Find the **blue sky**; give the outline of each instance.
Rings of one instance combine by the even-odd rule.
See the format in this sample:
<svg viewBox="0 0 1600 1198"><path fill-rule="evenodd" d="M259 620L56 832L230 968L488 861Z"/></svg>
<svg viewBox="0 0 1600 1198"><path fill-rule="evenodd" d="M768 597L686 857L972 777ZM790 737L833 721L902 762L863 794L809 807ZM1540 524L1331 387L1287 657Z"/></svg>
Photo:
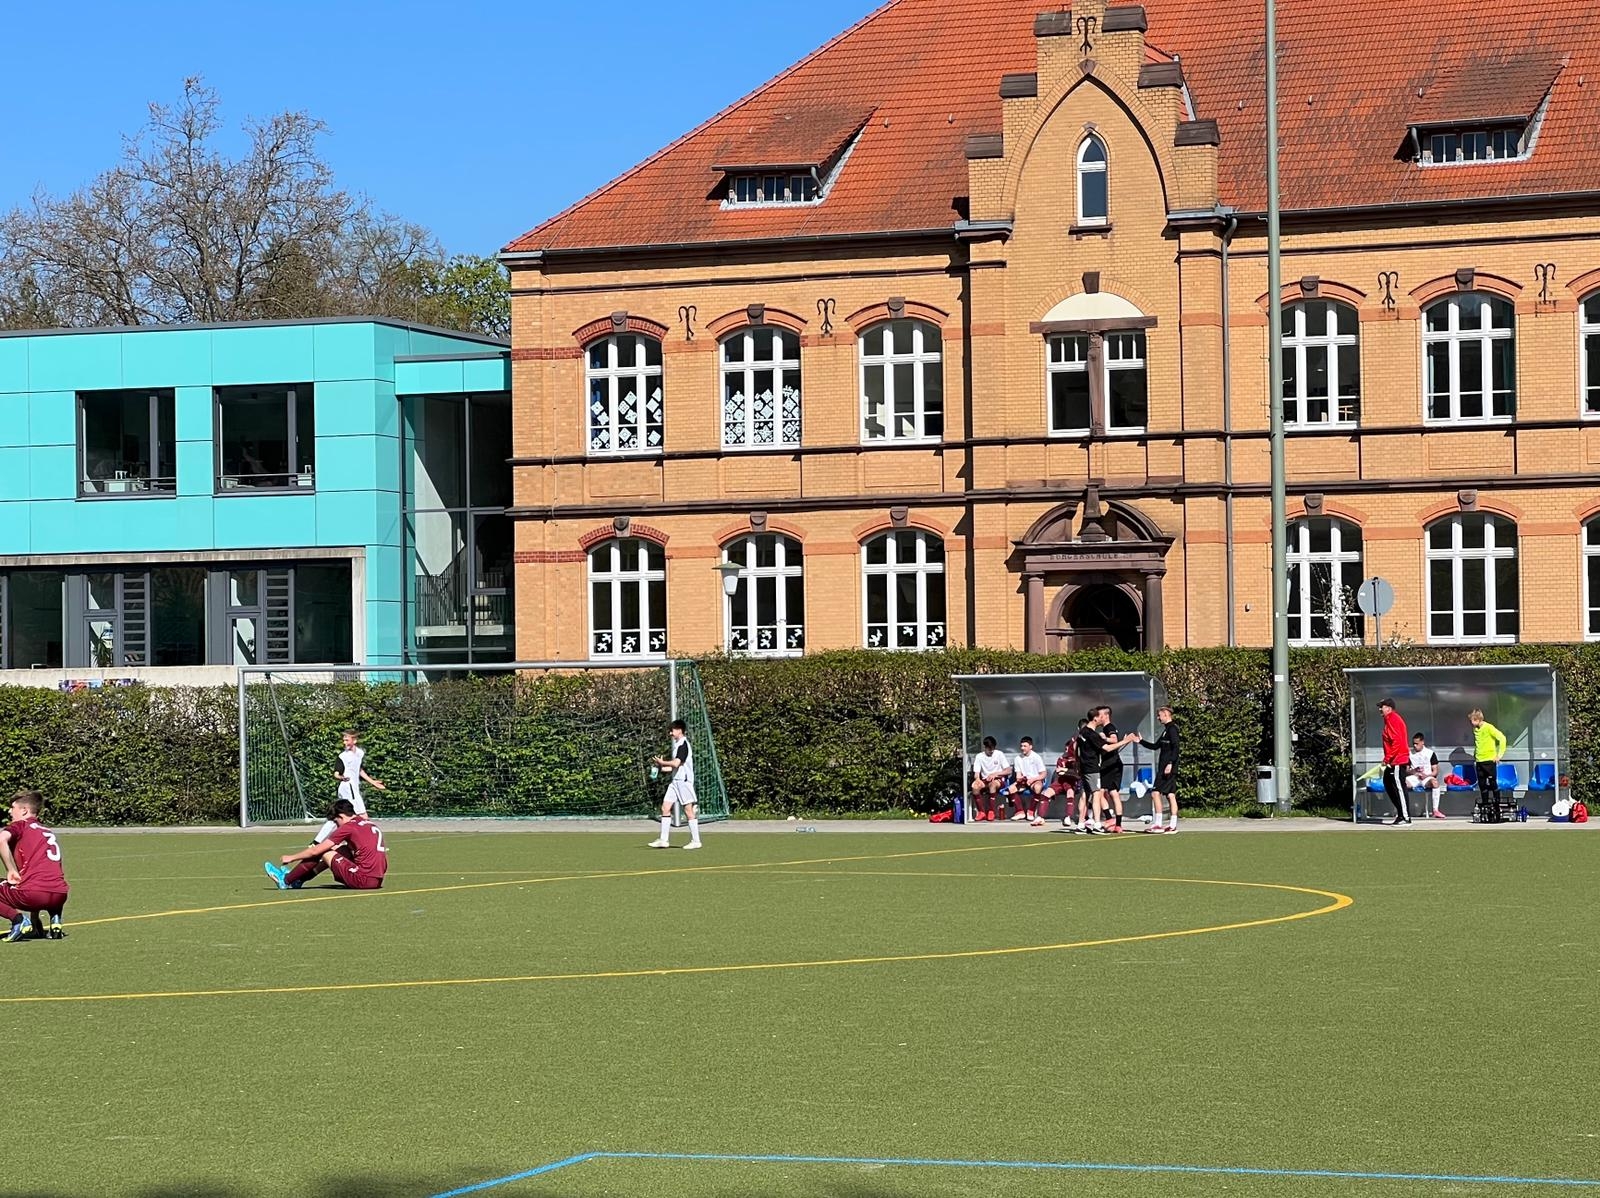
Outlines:
<svg viewBox="0 0 1600 1198"><path fill-rule="evenodd" d="M330 126L322 148L343 187L367 193L383 207L432 228L449 251L488 253L624 170L805 54L876 6L876 0L821 0L763 5L724 0L525 0L521 3L459 0L452 4L365 0L297 0L116 3L82 0L77 3L6 4L7 79L0 97L0 209L22 202L37 188L64 194L114 163L122 135L142 126L149 101L176 99L186 75L199 74L222 95L224 122L302 108Z"/></svg>

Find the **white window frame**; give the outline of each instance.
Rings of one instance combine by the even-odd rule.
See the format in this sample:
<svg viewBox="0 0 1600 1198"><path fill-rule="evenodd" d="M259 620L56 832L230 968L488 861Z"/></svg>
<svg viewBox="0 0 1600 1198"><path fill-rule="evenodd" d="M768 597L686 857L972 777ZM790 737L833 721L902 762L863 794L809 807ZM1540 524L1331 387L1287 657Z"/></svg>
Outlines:
<svg viewBox="0 0 1600 1198"><path fill-rule="evenodd" d="M642 538L611 538L586 553L586 594L590 660L662 660L666 657L665 552L657 543ZM622 627L622 590L624 585L638 585L640 626L629 630ZM608 629L597 628L594 597L596 583L610 586L611 624ZM652 632L649 583L662 582L663 604L659 630ZM662 554L662 567L654 570L648 566L648 554L652 547ZM624 547L631 548L637 555L631 563L624 560ZM596 558L605 554L605 568L597 569ZM598 648L602 634L609 637L606 648ZM632 649L628 648L627 635L638 637Z"/></svg>
<svg viewBox="0 0 1600 1198"><path fill-rule="evenodd" d="M1583 603L1584 641L1600 641L1600 594L1590 587L1590 564L1600 560L1600 516L1594 516L1584 523L1580 546L1582 555L1581 566L1583 581Z"/></svg>
<svg viewBox="0 0 1600 1198"><path fill-rule="evenodd" d="M787 421L784 410L791 391L797 427L803 419L800 347L799 336L791 330L773 325L750 326L727 335L719 343L718 352L722 387L721 432L723 449L736 452L777 448L798 448L802 429L798 426L792 439L783 436ZM769 370L774 376L771 421L773 440L758 442L754 438L756 427L755 375ZM743 400L743 412L739 427L742 441L729 441L728 392L730 380L736 380ZM754 352L758 334L770 334L775 345L775 357L769 361L755 361ZM742 343L744 361L728 361L728 349L735 343ZM789 356L786 341L792 342L793 355Z"/></svg>
<svg viewBox="0 0 1600 1198"><path fill-rule="evenodd" d="M1077 186L1075 207L1076 223L1079 227L1101 227L1109 224L1109 154L1104 140L1092 132L1085 135L1080 142L1075 157ZM1106 213L1090 217L1084 213L1085 175L1099 174L1104 177L1106 185ZM1100 162L1086 162L1086 154L1091 145L1098 146L1100 153Z"/></svg>
<svg viewBox="0 0 1600 1198"><path fill-rule="evenodd" d="M907 652L947 647L948 643L949 601L944 560L929 563L926 552L930 543L938 543L943 549L943 541L936 534L914 529L898 529L869 538L861 547L862 583L863 645L869 648ZM883 642L874 644L870 623L869 579L876 576L886 577L886 621ZM907 620L898 609L897 577L912 575L916 580L916 609ZM928 620L928 592L934 582L944 591L946 618L941 623ZM869 545L885 539L887 543L885 563L869 563ZM914 627L916 644L900 646L898 632L903 627ZM901 553L908 548L912 551L910 560L901 560Z"/></svg>
<svg viewBox="0 0 1600 1198"><path fill-rule="evenodd" d="M1580 414L1583 418L1600 420L1600 377L1590 377L1588 351L1591 340L1600 346L1600 292L1594 292L1579 301L1579 342Z"/></svg>
<svg viewBox="0 0 1600 1198"><path fill-rule="evenodd" d="M1097 396L1090 370L1091 359L1089 334L1055 333L1045 337L1045 356L1046 376L1045 387L1046 423L1049 435L1065 437L1086 437L1091 435ZM1059 374L1083 374L1088 388L1088 410L1090 426L1057 426L1055 422L1054 401L1054 377ZM1082 343L1082 356L1079 360L1055 362L1052 347L1058 342Z"/></svg>
<svg viewBox="0 0 1600 1198"><path fill-rule="evenodd" d="M1107 435L1143 435L1147 431L1149 402L1148 339L1143 329L1111 329L1102 333L1102 347L1104 384L1103 389L1104 423ZM1146 422L1138 425L1117 425L1113 421L1112 389L1111 384L1114 371L1137 370L1144 374L1146 397ZM1127 339L1138 348L1135 356L1124 358L1113 358L1113 343Z"/></svg>
<svg viewBox="0 0 1600 1198"><path fill-rule="evenodd" d="M1356 428L1359 424L1359 408L1361 395L1359 322L1353 334L1308 334L1306 315L1309 302L1326 303L1333 309L1341 308L1354 313L1353 306L1332 299L1296 301L1284 306L1284 311L1292 314L1292 333L1282 338L1282 350L1295 353L1297 394L1280 397L1285 406L1284 423L1287 428ZM1306 419L1305 414L1314 398L1305 394L1310 372L1307 368L1307 350L1322 348L1327 353L1329 392L1327 397L1328 415L1324 420ZM1339 349L1353 347L1357 350L1357 391L1355 399L1357 415L1352 419L1342 419L1339 414L1342 398L1339 394ZM1334 328L1339 327L1336 313L1333 320Z"/></svg>
<svg viewBox="0 0 1600 1198"><path fill-rule="evenodd" d="M896 352L888 348L892 344L891 329L896 319L882 321L862 331L858 345L858 387L861 398L861 444L870 446L892 442L938 444L943 440L942 428L947 415L943 382L942 333L938 326L920 318L907 316L898 318L912 324L913 348L909 354ZM896 431L893 418L895 402L894 383L895 365L912 364L914 431L902 434ZM868 423L871 413L868 407L867 373L869 369L882 369L884 378L883 407L886 417L880 424L884 431L880 437L869 434ZM926 405L925 376L928 365L937 366L941 379L940 417L941 433L931 434L926 433L928 410ZM879 329L883 330L885 350L881 355L869 355L866 348L868 334ZM927 348L930 334L934 343L934 349Z"/></svg>
<svg viewBox="0 0 1600 1198"><path fill-rule="evenodd" d="M1422 396L1424 424L1433 426L1472 425L1505 425L1515 420L1517 402L1516 319L1511 301L1492 293L1475 291L1447 296L1427 305L1422 312ZM1476 341L1480 346L1484 375L1483 416L1461 417L1460 351L1462 344ZM1510 341L1512 345L1513 379L1510 391L1511 411L1508 415L1494 415L1493 362L1495 342ZM1429 375L1429 346L1441 343L1448 345L1448 387L1450 414L1436 418L1431 414L1433 389ZM1427 314L1441 305L1445 305L1449 313L1447 330L1429 331ZM1492 328L1493 312L1496 304L1503 304L1512 315L1507 328ZM1462 326L1463 308L1469 304L1478 306L1478 326ZM1484 327L1484 320L1490 321L1490 327Z"/></svg>
<svg viewBox="0 0 1600 1198"><path fill-rule="evenodd" d="M1520 636L1497 632L1498 610L1494 561L1508 559L1517 560L1519 535L1515 523L1491 513L1478 512L1453 515L1429 523L1423 531L1427 642L1431 644L1515 644ZM1484 570L1485 635L1468 635L1463 632L1466 613L1462 603L1465 564L1470 561L1488 563ZM1434 636L1433 562L1441 560L1452 562L1453 633L1443 636ZM1484 520L1486 547L1466 548L1462 546L1464 521ZM1432 530L1446 520L1452 528L1451 547L1436 550L1432 545ZM1487 543L1496 540L1495 519L1509 523L1512 542L1509 546ZM1509 606L1516 612L1519 631L1521 626L1520 585L1522 574L1518 560L1518 594Z"/></svg>
<svg viewBox="0 0 1600 1198"><path fill-rule="evenodd" d="M791 624L788 609L788 579L805 577L803 550L799 541L780 533L751 533L736 539L722 548L722 562L739 564L738 585L745 590L747 623L737 629L734 624L734 596L724 595L724 643L730 655L757 657L798 657L804 653L804 612L797 613L801 620ZM759 644L764 627L756 623L756 600L753 593L756 582L763 579L775 579L776 621L771 627L771 644L765 647ZM756 564L757 542L760 536L776 537L774 566L760 566Z"/></svg>
<svg viewBox="0 0 1600 1198"><path fill-rule="evenodd" d="M1359 567L1363 560L1364 547L1360 526L1338 517L1306 517L1290 520L1288 530L1288 567L1291 574L1299 571L1298 588L1299 610L1289 610L1289 643L1298 646L1337 646L1361 642L1363 637L1346 634L1321 638L1308 635L1312 619L1318 615L1311 580L1313 565L1330 565L1331 582L1334 588L1330 596L1331 609L1327 614L1331 629L1347 630L1351 619L1361 619L1359 610L1346 610L1341 578L1343 566L1353 562ZM1311 522L1316 519L1325 519L1331 522L1330 547L1329 551L1313 551L1310 546ZM1345 547L1346 536L1353 531L1359 547L1352 549ZM1291 594L1297 589L1291 584Z"/></svg>
<svg viewBox="0 0 1600 1198"><path fill-rule="evenodd" d="M664 386L662 365L638 364L637 359L648 343L655 343L659 359L664 349L661 342L645 333L633 332L607 335L584 346L584 380L583 433L587 457L658 455L664 448ZM595 382L605 382L607 395L606 424L608 444L596 448L594 439L592 402ZM635 385L636 405L632 427L636 443L629 446L620 446L620 435L625 423L620 418L621 401L627 393L624 389L629 382ZM647 418L647 405L652 397L662 406L661 418L656 425L659 441L654 446L648 443L651 422ZM636 340L636 362L624 366L618 362L619 340L624 336ZM591 361L593 350L599 345L605 345L607 366L596 368Z"/></svg>

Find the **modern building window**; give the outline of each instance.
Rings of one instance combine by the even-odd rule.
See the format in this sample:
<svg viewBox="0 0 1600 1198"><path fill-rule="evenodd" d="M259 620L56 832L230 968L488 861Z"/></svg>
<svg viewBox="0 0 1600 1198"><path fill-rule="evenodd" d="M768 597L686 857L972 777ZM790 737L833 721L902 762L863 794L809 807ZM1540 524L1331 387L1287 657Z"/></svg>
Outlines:
<svg viewBox="0 0 1600 1198"><path fill-rule="evenodd" d="M1289 637L1292 643L1307 645L1335 645L1362 642L1365 627L1356 599L1362 577L1362 541L1359 527L1343 520L1326 517L1309 517L1291 522L1288 531L1289 600L1288 605Z"/></svg>
<svg viewBox="0 0 1600 1198"><path fill-rule="evenodd" d="M657 543L639 538L618 538L603 543L589 551L590 616L590 653L592 658L660 658L666 653L666 579L664 549Z"/></svg>
<svg viewBox="0 0 1600 1198"><path fill-rule="evenodd" d="M1433 643L1509 643L1517 640L1519 629L1519 598L1516 526L1511 520L1491 514L1465 513L1440 519L1428 526L1426 543L1429 641Z"/></svg>
<svg viewBox="0 0 1600 1198"><path fill-rule="evenodd" d="M586 351L588 453L592 455L659 453L664 445L664 405L661 343L652 337L629 333L609 336L591 344Z"/></svg>
<svg viewBox="0 0 1600 1198"><path fill-rule="evenodd" d="M1600 640L1600 517L1594 517L1585 524L1583 542L1584 598L1586 612L1585 640Z"/></svg>
<svg viewBox="0 0 1600 1198"><path fill-rule="evenodd" d="M863 409L863 440L937 440L944 434L943 373L940 330L928 322L902 317L867 328L860 341L860 381Z"/></svg>
<svg viewBox="0 0 1600 1198"><path fill-rule="evenodd" d="M1424 311L1424 334L1426 413L1428 421L1446 423L1503 421L1514 417L1516 389L1516 356L1513 309L1509 301L1493 295L1472 292L1437 300Z"/></svg>
<svg viewBox="0 0 1600 1198"><path fill-rule="evenodd" d="M353 606L352 571L348 560L263 567L254 564L158 565L135 569L116 567L72 573L27 569L0 575L0 660L6 668L98 669L304 663L344 664L352 661Z"/></svg>
<svg viewBox="0 0 1600 1198"><path fill-rule="evenodd" d="M788 656L801 654L805 646L804 586L802 548L797 540L778 534L756 534L736 539L723 549L723 561L740 566L735 594L724 597L726 645L729 652L757 656Z"/></svg>
<svg viewBox="0 0 1600 1198"><path fill-rule="evenodd" d="M1146 338L1142 330L1108 332L1104 334L1106 365L1106 428L1108 433L1141 433L1145 431L1148 411L1148 382L1145 356Z"/></svg>
<svg viewBox="0 0 1600 1198"><path fill-rule="evenodd" d="M174 393L171 389L156 390L79 392L78 397L79 435L79 495L173 494L176 489L176 467Z"/></svg>
<svg viewBox="0 0 1600 1198"><path fill-rule="evenodd" d="M309 383L264 387L224 387L216 389L217 429L217 491L225 493L240 489L290 489L315 487L314 386Z"/></svg>
<svg viewBox="0 0 1600 1198"><path fill-rule="evenodd" d="M1325 300L1312 300L1284 305L1282 312L1283 418L1288 426L1339 424L1354 425L1359 420L1360 358L1357 312L1351 305Z"/></svg>
<svg viewBox="0 0 1600 1198"><path fill-rule="evenodd" d="M868 647L902 650L944 647L947 642L947 617L944 544L938 536L916 530L901 530L882 534L866 542L863 548L865 643Z"/></svg>
<svg viewBox="0 0 1600 1198"><path fill-rule="evenodd" d="M1049 432L1053 435L1071 434L1086 435L1092 430L1092 391L1090 380L1090 338L1085 335L1058 334L1049 337L1047 343L1047 369L1049 388Z"/></svg>
<svg viewBox="0 0 1600 1198"><path fill-rule="evenodd" d="M798 335L787 329L761 325L739 331L724 338L720 344L723 391L723 447L729 449L774 446L799 446L801 435L801 398L800 345Z"/></svg>
<svg viewBox="0 0 1600 1198"><path fill-rule="evenodd" d="M1095 134L1090 134L1080 142L1077 154L1077 225L1102 225L1107 223L1109 210L1107 157L1104 143Z"/></svg>
<svg viewBox="0 0 1600 1198"><path fill-rule="evenodd" d="M1581 365L1581 383L1583 399L1583 415L1590 417L1600 416L1600 292L1585 298L1580 309Z"/></svg>
<svg viewBox="0 0 1600 1198"><path fill-rule="evenodd" d="M424 664L510 661L514 656L513 581L513 528L507 511L510 501L511 412L508 395L411 396L404 400L404 566L408 579L406 631L409 655Z"/></svg>

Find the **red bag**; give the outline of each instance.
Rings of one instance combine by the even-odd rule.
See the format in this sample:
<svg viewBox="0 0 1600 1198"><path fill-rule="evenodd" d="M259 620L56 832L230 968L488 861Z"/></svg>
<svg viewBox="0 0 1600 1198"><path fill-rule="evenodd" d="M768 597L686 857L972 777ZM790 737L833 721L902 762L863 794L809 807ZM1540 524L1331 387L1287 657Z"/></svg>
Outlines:
<svg viewBox="0 0 1600 1198"><path fill-rule="evenodd" d="M1570 820L1574 823L1581 823L1588 822L1589 818L1589 813L1586 805L1580 801L1575 801L1570 812Z"/></svg>

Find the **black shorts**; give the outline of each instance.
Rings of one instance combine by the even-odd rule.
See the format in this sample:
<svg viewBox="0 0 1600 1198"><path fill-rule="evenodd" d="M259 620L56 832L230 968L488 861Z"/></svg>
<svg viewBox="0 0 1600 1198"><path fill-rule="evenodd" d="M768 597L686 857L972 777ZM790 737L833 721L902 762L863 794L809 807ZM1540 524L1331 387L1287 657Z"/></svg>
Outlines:
<svg viewBox="0 0 1600 1198"><path fill-rule="evenodd" d="M1100 789L1107 792L1122 791L1123 767L1119 765L1108 769L1102 769L1100 776Z"/></svg>
<svg viewBox="0 0 1600 1198"><path fill-rule="evenodd" d="M1164 795L1176 795L1178 791L1178 776L1175 769L1170 775L1163 775L1158 768L1154 780L1151 784L1151 790Z"/></svg>

